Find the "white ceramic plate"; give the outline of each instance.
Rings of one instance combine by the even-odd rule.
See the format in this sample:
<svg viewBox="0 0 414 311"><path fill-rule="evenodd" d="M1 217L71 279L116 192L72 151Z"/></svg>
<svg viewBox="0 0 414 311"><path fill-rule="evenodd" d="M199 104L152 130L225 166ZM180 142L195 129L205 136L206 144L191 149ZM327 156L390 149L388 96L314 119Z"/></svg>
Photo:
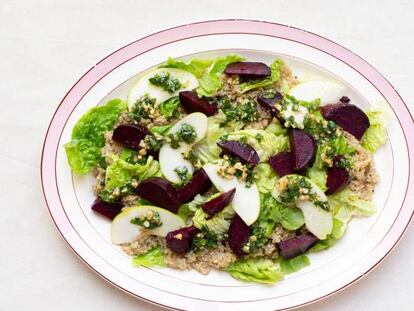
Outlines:
<svg viewBox="0 0 414 311"><path fill-rule="evenodd" d="M254 21L236 20L220 20L186 25L163 31L141 39L115 52L91 68L71 89L60 104L51 122L44 144L41 173L45 198L51 214L60 232L75 252L94 270L109 282L135 296L160 305L176 309L207 310L214 308L225 310L261 310L288 309L312 302L332 294L354 282L373 268L386 256L398 241L409 224L414 209L413 166L411 162L414 150L414 128L412 119L404 103L389 83L373 68L363 60L348 50L320 36L287 26ZM110 243L109 234L110 223L92 212L89 207L94 199L91 187L94 178L74 176L67 165L63 144L69 141L72 127L82 114L92 107L113 98L126 98L128 91L140 73L165 61L168 56L186 59L193 57L214 57L230 53L242 54L250 60L271 63L278 56L288 63L298 77L303 80L319 77L338 81L346 86L346 94L356 104L364 109L374 105L382 105L390 109L390 119L388 130L389 142L374 156L381 180L376 189L374 200L378 208L377 214L371 217L353 220L341 241L328 251L310 255L311 265L274 286L266 286L240 282L231 278L228 274L216 271L204 276L194 271L182 271L167 269L133 268L129 257L118 248Z"/></svg>

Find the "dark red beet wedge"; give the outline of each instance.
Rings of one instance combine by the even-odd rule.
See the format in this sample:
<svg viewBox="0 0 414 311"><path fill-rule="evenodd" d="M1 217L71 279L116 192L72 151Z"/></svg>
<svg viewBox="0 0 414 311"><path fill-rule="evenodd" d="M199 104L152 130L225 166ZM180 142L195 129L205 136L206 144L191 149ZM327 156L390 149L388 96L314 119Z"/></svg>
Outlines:
<svg viewBox="0 0 414 311"><path fill-rule="evenodd" d="M232 202L236 190L235 188L231 190L222 194L215 198L201 205L201 207L204 211L206 213L211 216L213 216L222 210Z"/></svg>
<svg viewBox="0 0 414 311"><path fill-rule="evenodd" d="M179 254L183 254L189 251L192 243L193 238L196 234L200 232L200 230L193 226L183 228L173 231L169 232L166 236L166 243L168 248L175 253Z"/></svg>
<svg viewBox="0 0 414 311"><path fill-rule="evenodd" d="M281 152L269 158L268 162L273 169L277 174L280 177L294 173L293 166L293 160L292 153L287 151L283 152Z"/></svg>
<svg viewBox="0 0 414 311"><path fill-rule="evenodd" d="M301 234L278 243L276 245L280 256L285 259L290 259L304 253L315 244L320 240L311 233L307 232L308 233Z"/></svg>
<svg viewBox="0 0 414 311"><path fill-rule="evenodd" d="M361 139L366 130L369 128L370 124L369 120L365 113L361 109L354 105L346 103L340 103L336 104L332 104L326 105L321 108L321 112L325 119L333 121L338 125L358 139Z"/></svg>
<svg viewBox="0 0 414 311"><path fill-rule="evenodd" d="M235 62L230 64L226 67L225 72L227 74L232 74L243 75L256 78L270 76L271 72L270 68L266 64L258 62Z"/></svg>
<svg viewBox="0 0 414 311"><path fill-rule="evenodd" d="M179 99L182 106L187 113L197 112L201 112L209 116L215 115L218 111L217 105L215 104L210 104L206 99L200 98L198 97L196 92L190 91L184 91L179 93Z"/></svg>
<svg viewBox="0 0 414 311"><path fill-rule="evenodd" d="M237 141L221 141L216 144L222 149L222 153L225 154L238 157L242 162L247 163L254 165L258 164L260 160L258 155L254 148L247 144L243 144Z"/></svg>
<svg viewBox="0 0 414 311"><path fill-rule="evenodd" d="M274 117L278 117L278 112L275 106L278 102L280 102L283 98L282 94L280 92L276 92L276 94L272 97L267 97L266 94L262 94L257 97L257 100L261 107L266 110Z"/></svg>
<svg viewBox="0 0 414 311"><path fill-rule="evenodd" d="M122 203L110 203L103 201L99 198L97 198L93 203L91 207L94 211L104 216L109 219L113 220L121 211L124 206Z"/></svg>
<svg viewBox="0 0 414 311"><path fill-rule="evenodd" d="M248 241L251 234L251 230L237 214L235 214L232 219L229 229L228 234L228 240L229 246L235 254L240 255L244 255L243 247Z"/></svg>
<svg viewBox="0 0 414 311"><path fill-rule="evenodd" d="M312 164L315 158L316 152L316 144L312 136L299 129L292 129L289 135L290 147L292 153L293 163L292 161L293 170L297 171L301 171Z"/></svg>
<svg viewBox="0 0 414 311"><path fill-rule="evenodd" d="M327 171L327 179L326 183L327 189L325 193L328 195L330 195L334 194L342 189L349 183L350 179L349 173L348 173L347 169L343 168L335 167L330 167Z"/></svg>
<svg viewBox="0 0 414 311"><path fill-rule="evenodd" d="M194 173L192 178L187 184L180 188L176 189L177 194L180 204L183 204L192 201L197 194L203 195L204 193L208 191L212 184L208 176L202 168Z"/></svg>
<svg viewBox="0 0 414 311"><path fill-rule="evenodd" d="M350 101L349 97L345 96L342 96L339 100L340 102L345 103L349 103Z"/></svg>
<svg viewBox="0 0 414 311"><path fill-rule="evenodd" d="M148 133L146 128L139 125L125 124L126 125L121 125L116 128L113 132L112 139L116 142L134 150L140 150L139 144L145 137Z"/></svg>
<svg viewBox="0 0 414 311"><path fill-rule="evenodd" d="M142 198L149 201L153 204L157 206L168 210L176 214L180 205L175 189L169 181L165 179L157 177L153 177L148 179L141 182L135 190L137 194Z"/></svg>

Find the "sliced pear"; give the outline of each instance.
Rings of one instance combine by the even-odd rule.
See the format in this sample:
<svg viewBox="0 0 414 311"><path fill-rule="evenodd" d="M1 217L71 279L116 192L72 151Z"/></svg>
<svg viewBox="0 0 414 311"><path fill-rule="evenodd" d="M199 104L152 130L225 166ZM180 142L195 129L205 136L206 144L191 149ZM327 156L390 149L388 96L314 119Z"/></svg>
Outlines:
<svg viewBox="0 0 414 311"><path fill-rule="evenodd" d="M177 132L181 127L183 124L187 124L192 126L194 129L196 133L196 138L193 144L197 143L199 141L205 137L206 135L208 123L208 119L206 115L200 112L196 112L188 115L180 120L169 130L168 134L173 134Z"/></svg>
<svg viewBox="0 0 414 311"><path fill-rule="evenodd" d="M191 175L193 172L193 167L190 161L184 159L182 153L186 151L189 147L184 145L179 147L178 149L173 149L169 144L164 144L159 153L159 159L160 167L161 171L166 179L173 183L179 183L181 180L177 173L175 171L176 168L181 168L185 167Z"/></svg>
<svg viewBox="0 0 414 311"><path fill-rule="evenodd" d="M333 221L331 213L319 207L315 206L312 202L308 201L297 201L297 207L302 211L307 229L319 239L321 240L326 239L328 235L332 232L333 226Z"/></svg>
<svg viewBox="0 0 414 311"><path fill-rule="evenodd" d="M196 77L192 74L188 72L179 69L171 68L161 68L148 71L141 76L138 81L132 88L128 96L128 104L131 109L136 101L140 98L146 94L148 94L150 98L154 98L156 101L156 103L161 103L170 98L178 95L179 92L184 91L192 90L198 87L198 81ZM166 91L160 87L154 85L149 82L149 79L157 74L161 73L163 72L168 72L174 78L178 79L182 85L181 89L173 93Z"/></svg>
<svg viewBox="0 0 414 311"><path fill-rule="evenodd" d="M311 101L320 98L322 105L327 104L337 103L344 94L345 90L345 86L335 82L320 80L315 80L301 83L297 85L290 90L289 94L293 96L298 100Z"/></svg>
<svg viewBox="0 0 414 311"><path fill-rule="evenodd" d="M236 177L229 179L224 178L218 175L217 171L220 165L216 163L208 163L203 166L203 169L209 177L214 186L220 191L225 192L229 191L234 188L237 188L232 202L232 206L235 211L249 227L258 219L260 211L260 201L259 192L256 184L252 184L250 187L246 187L246 183L238 181Z"/></svg>
<svg viewBox="0 0 414 311"><path fill-rule="evenodd" d="M161 226L150 230L151 234L163 237L167 235L169 231L173 231L185 226L185 224L181 217L174 214L167 210L154 206L138 206L125 209L113 219L111 226L111 243L118 244L130 243L136 240L136 239L143 229L141 226L131 223L131 220L138 217L146 216L149 210L150 211L159 213L162 224Z"/></svg>
<svg viewBox="0 0 414 311"><path fill-rule="evenodd" d="M179 148L175 149L165 143L161 148L159 154L159 161L161 170L166 179L174 183L178 183L181 181L178 175L175 171L176 168L181 168L186 167L189 173L193 173L192 163L185 159L182 154L189 149L191 145L186 144L182 144ZM194 127L196 134L196 138L193 145L205 137L207 130L208 119L207 116L200 112L196 112L188 115L179 121L169 130L168 134L174 134L180 129L183 124L188 124Z"/></svg>
<svg viewBox="0 0 414 311"><path fill-rule="evenodd" d="M305 224L308 230L317 237L321 240L325 239L332 232L333 226L333 219L332 214L328 211L316 205L312 202L308 200L297 200L296 205L302 212L304 216ZM304 178L311 184L310 194L316 194L318 201L326 202L328 200L324 192L314 183L309 179L305 177L297 175L287 175L278 180L279 185L287 183L285 181L285 179L288 183L291 178ZM276 198L282 193L276 188L271 194Z"/></svg>

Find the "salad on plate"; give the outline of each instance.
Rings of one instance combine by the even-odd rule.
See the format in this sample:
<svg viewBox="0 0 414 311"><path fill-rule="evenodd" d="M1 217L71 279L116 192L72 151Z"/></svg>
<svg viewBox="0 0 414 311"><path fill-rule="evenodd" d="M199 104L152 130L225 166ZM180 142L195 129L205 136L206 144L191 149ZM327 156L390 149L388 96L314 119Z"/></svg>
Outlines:
<svg viewBox="0 0 414 311"><path fill-rule="evenodd" d="M369 216L376 213L372 198L378 180L373 155L387 140L384 113L375 107L363 112L345 93L346 89L340 82L317 79L300 81L281 58L270 64L249 61L239 55L230 54L216 59L194 58L187 62L170 58L165 63L140 75L125 99L115 99L91 109L79 119L73 129L71 140L64 145L69 165L75 174L93 174L95 178L93 190L97 197L91 209L111 221L110 237L113 244L119 245L126 254L130 255L134 266L194 269L206 275L212 269L222 270L239 280L263 283L274 283L310 264L307 254L329 249L345 234L347 225L353 217Z"/></svg>

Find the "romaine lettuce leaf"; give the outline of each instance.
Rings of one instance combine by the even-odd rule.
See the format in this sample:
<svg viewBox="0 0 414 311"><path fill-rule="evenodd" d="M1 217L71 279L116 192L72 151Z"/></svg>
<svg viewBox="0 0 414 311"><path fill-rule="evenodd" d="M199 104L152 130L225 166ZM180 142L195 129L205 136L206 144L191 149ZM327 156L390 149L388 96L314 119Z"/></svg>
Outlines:
<svg viewBox="0 0 414 311"><path fill-rule="evenodd" d="M256 282L260 283L271 284L283 279L283 275L280 264L269 259L259 259L251 258L249 259L243 258L236 261L226 269L230 273L232 277L244 281Z"/></svg>
<svg viewBox="0 0 414 311"><path fill-rule="evenodd" d="M387 139L387 133L386 128L387 118L386 114L383 110L377 109L371 109L366 112L370 122L370 127L366 131L363 136L361 140L361 144L363 148L372 153L374 153L378 148L386 143Z"/></svg>
<svg viewBox="0 0 414 311"><path fill-rule="evenodd" d="M112 155L112 164L108 166L106 170L105 181L105 190L111 191L116 188L120 188L125 186L133 179L139 180L144 180L150 177L157 176L159 177L162 176L159 163L150 156L148 158L146 164L132 164L122 159Z"/></svg>
<svg viewBox="0 0 414 311"><path fill-rule="evenodd" d="M228 134L227 140L233 140L238 141L242 139L248 144L254 148L258 154L261 162L266 162L270 156L289 149L288 138L284 135L276 135L269 133L264 130L250 129L241 130L232 132Z"/></svg>
<svg viewBox="0 0 414 311"><path fill-rule="evenodd" d="M70 167L76 174L85 174L103 161L101 154L101 149L105 144L104 133L107 131L112 130L114 124L118 118L119 114L127 109L127 103L119 99L114 99L105 104L105 105L92 108L81 117L75 125L72 131L71 141L64 145Z"/></svg>
<svg viewBox="0 0 414 311"><path fill-rule="evenodd" d="M240 88L242 92L243 93L244 93L251 90L256 88L269 86L280 79L280 69L283 64L283 60L277 59L270 65L271 72L271 76L260 80L245 82L240 84Z"/></svg>
<svg viewBox="0 0 414 311"><path fill-rule="evenodd" d="M224 71L228 64L235 62L242 61L244 60L244 57L237 55L226 55L228 56L218 58L215 60L211 68L208 73L204 73L199 80L199 86L197 89L197 94L201 97L210 97L220 90L222 86L222 82L220 80L220 76Z"/></svg>
<svg viewBox="0 0 414 311"><path fill-rule="evenodd" d="M176 60L170 57L171 58L168 58L167 62L159 66L159 68L175 68L183 70L191 73L198 78L200 78L206 70L206 69L210 67L213 62L213 60L207 59L196 59L198 58L193 59L188 63L178 60Z"/></svg>
<svg viewBox="0 0 414 311"><path fill-rule="evenodd" d="M146 253L141 255L137 255L132 258L132 262L133 266L137 267L140 266L148 267L159 266L163 267L166 266L164 259L164 255L160 248L158 247L152 249Z"/></svg>
<svg viewBox="0 0 414 311"><path fill-rule="evenodd" d="M281 270L285 275L288 274L296 272L300 270L305 267L310 265L310 261L308 257L303 254L290 259L285 259L281 258L280 261Z"/></svg>

